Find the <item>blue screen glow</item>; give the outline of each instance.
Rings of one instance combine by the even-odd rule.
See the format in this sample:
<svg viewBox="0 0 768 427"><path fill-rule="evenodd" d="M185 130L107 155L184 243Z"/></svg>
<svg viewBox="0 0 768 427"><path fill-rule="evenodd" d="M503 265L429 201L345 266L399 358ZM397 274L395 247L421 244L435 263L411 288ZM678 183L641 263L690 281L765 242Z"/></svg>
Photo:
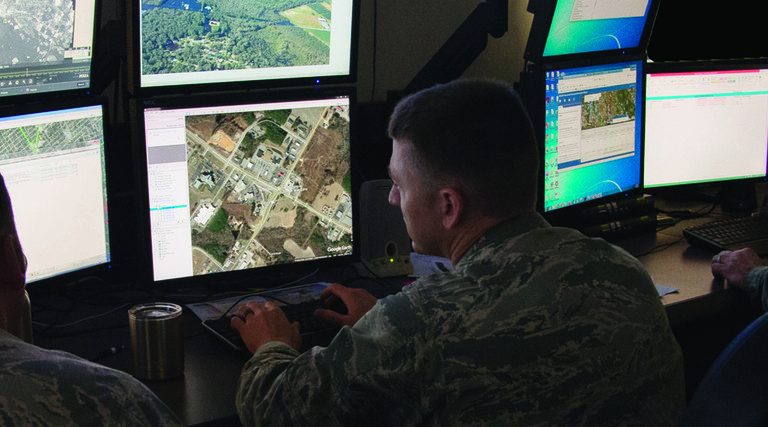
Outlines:
<svg viewBox="0 0 768 427"><path fill-rule="evenodd" d="M544 210L549 211L574 205L637 188L640 184L641 156L642 60L603 65L546 71L546 110L544 162Z"/></svg>

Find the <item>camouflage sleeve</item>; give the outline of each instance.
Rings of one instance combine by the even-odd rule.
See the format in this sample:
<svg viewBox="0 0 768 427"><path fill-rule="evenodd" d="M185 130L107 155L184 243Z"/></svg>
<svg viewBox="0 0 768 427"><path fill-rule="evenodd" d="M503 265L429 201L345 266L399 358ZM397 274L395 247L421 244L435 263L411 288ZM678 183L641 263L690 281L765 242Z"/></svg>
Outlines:
<svg viewBox="0 0 768 427"><path fill-rule="evenodd" d="M43 349L18 341L11 340L0 331L0 425L109 425L132 426L180 426L180 422L167 406L145 386L126 373L86 361L68 353Z"/></svg>
<svg viewBox="0 0 768 427"><path fill-rule="evenodd" d="M288 367L299 355L297 351L285 343L273 342L262 346L245 365L241 374L239 381L236 399L238 416L245 425L258 425L263 420L276 418L275 411L280 411L283 402L277 402L275 397L280 390L280 379L284 376L284 372Z"/></svg>
<svg viewBox="0 0 768 427"><path fill-rule="evenodd" d="M383 299L352 328L344 327L327 348L317 347L301 355L285 344L271 343L261 347L244 368L239 384L237 398L238 413L244 425L309 425L335 423L346 425L401 425L421 419L434 407L442 403L434 401L435 389L441 387L437 372L431 371L438 363L430 363L438 354L430 333L430 328L418 303L418 294L414 289Z"/></svg>
<svg viewBox="0 0 768 427"><path fill-rule="evenodd" d="M759 307L768 312L768 266L759 266L752 269L748 274L745 284L745 288L750 300L754 306Z"/></svg>

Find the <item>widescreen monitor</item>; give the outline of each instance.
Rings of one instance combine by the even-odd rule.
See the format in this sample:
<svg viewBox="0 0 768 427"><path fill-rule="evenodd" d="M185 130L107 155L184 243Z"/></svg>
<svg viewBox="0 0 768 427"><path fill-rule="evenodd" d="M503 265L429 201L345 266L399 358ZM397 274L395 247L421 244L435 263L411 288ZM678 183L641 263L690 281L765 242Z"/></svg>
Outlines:
<svg viewBox="0 0 768 427"><path fill-rule="evenodd" d="M591 0L531 0L529 10L535 14L525 53L526 59L533 60L596 53L604 54L610 52L645 53L658 6L657 0L631 0L613 1Z"/></svg>
<svg viewBox="0 0 768 427"><path fill-rule="evenodd" d="M34 113L32 107L5 109L0 116L0 168L11 198L19 240L28 262L26 277L28 284L75 276L75 271L84 274L109 267L111 259L108 207L107 176L105 165L105 150L108 143L105 139L104 104L94 101L83 101L76 105L39 107Z"/></svg>
<svg viewBox="0 0 768 427"><path fill-rule="evenodd" d="M553 66L545 68L545 113L543 151L543 187L541 203L546 214L577 206L581 207L609 196L638 189L641 183L642 80L644 60L627 61L564 67Z"/></svg>
<svg viewBox="0 0 768 427"><path fill-rule="evenodd" d="M131 82L133 92L147 95L196 91L207 89L241 89L247 87L277 87L334 83L353 83L356 76L356 64L358 0L340 0L319 2L302 0L285 2L230 0L183 1L175 0L142 0L137 2L131 28L134 33L129 60L133 61Z"/></svg>
<svg viewBox="0 0 768 427"><path fill-rule="evenodd" d="M763 60L747 62L729 61L650 64L646 75L644 169L644 184L646 188L683 185L766 177L768 157L768 63Z"/></svg>
<svg viewBox="0 0 768 427"><path fill-rule="evenodd" d="M69 95L89 91L91 79L91 63L97 17L97 0L57 1L30 1L0 0L0 69L0 103L7 97L23 96L30 98L43 94L65 92Z"/></svg>
<svg viewBox="0 0 768 427"><path fill-rule="evenodd" d="M355 238L357 203L352 174L354 105L349 93L333 94L314 90L295 94L248 95L240 99L231 95L159 100L149 99L140 105L145 151L146 191L147 247L151 248L151 281L161 287L179 282L195 283L205 286L232 286L243 277L252 285L260 273L298 271L348 263L358 257Z"/></svg>

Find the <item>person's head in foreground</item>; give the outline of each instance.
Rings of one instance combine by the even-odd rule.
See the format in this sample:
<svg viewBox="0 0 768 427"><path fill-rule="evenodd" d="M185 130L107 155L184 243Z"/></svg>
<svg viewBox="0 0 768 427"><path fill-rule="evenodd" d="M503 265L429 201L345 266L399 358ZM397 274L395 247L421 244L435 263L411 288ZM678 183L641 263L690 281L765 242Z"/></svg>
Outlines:
<svg viewBox="0 0 768 427"><path fill-rule="evenodd" d="M20 334L21 324L26 308L18 304L24 299L25 285L26 261L17 235L11 201L4 179L0 174L0 328L16 335Z"/></svg>
<svg viewBox="0 0 768 427"><path fill-rule="evenodd" d="M17 236L12 205L3 177L0 176L0 418L0 425L76 425L179 426L180 422L164 403L157 398L148 388L128 374L93 363L66 352L44 349L21 340L20 333L23 316L29 316L28 306L20 304L25 299L25 281L26 261Z"/></svg>

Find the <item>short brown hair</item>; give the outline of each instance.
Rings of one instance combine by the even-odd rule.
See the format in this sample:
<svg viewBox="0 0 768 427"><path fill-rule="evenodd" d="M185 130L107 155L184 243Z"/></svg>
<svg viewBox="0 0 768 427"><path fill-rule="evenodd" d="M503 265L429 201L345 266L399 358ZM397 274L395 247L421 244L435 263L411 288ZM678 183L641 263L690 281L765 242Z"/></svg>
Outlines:
<svg viewBox="0 0 768 427"><path fill-rule="evenodd" d="M539 164L539 156L532 124L519 96L509 84L499 81L476 79L465 79L435 86L408 96L399 102L390 118L389 127L389 138L412 144L418 158L413 160L423 171L426 185L431 187L452 184L463 188L474 205L486 214L504 216L514 212L533 210L536 202Z"/></svg>

